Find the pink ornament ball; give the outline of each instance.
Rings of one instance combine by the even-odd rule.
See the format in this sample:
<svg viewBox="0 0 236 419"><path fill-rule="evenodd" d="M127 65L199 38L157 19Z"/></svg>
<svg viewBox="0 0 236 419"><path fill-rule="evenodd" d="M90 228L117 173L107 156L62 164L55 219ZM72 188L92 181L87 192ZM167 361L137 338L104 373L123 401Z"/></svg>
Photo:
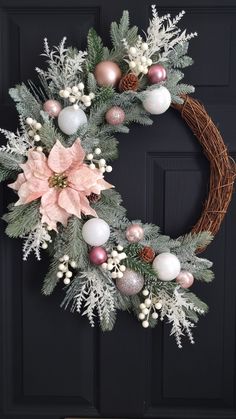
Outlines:
<svg viewBox="0 0 236 419"><path fill-rule="evenodd" d="M99 247L94 247L90 250L89 255L89 259L92 264L96 265L100 265L105 262L107 261L107 254L106 250L102 247L98 246Z"/></svg>
<svg viewBox="0 0 236 419"><path fill-rule="evenodd" d="M102 87L109 86L111 86L116 87L120 80L122 75L120 67L115 62L106 60L108 61L103 61L97 64L95 68L95 72L94 74L98 85Z"/></svg>
<svg viewBox="0 0 236 419"><path fill-rule="evenodd" d="M57 117L62 109L62 107L60 103L56 100L52 100L50 99L45 102L43 106L43 110L47 113L52 117L54 118Z"/></svg>
<svg viewBox="0 0 236 419"><path fill-rule="evenodd" d="M166 80L167 76L166 70L162 65L156 64L150 67L148 71L148 78L150 83L152 84L156 84Z"/></svg>
<svg viewBox="0 0 236 419"><path fill-rule="evenodd" d="M124 273L123 277L116 280L116 286L121 293L127 296L135 295L139 293L143 287L144 285L144 279L142 275L129 269L127 269Z"/></svg>
<svg viewBox="0 0 236 419"><path fill-rule="evenodd" d="M176 281L181 287L186 289L192 286L193 282L194 282L194 278L192 274L192 273L183 270L183 271L180 272L176 279Z"/></svg>
<svg viewBox="0 0 236 419"><path fill-rule="evenodd" d="M143 239L144 235L144 231L142 227L138 224L131 224L126 230L126 236L127 240L131 243L136 243Z"/></svg>
<svg viewBox="0 0 236 419"><path fill-rule="evenodd" d="M111 125L119 125L123 123L125 118L125 113L122 108L121 108L117 106L113 106L113 107L109 109L106 113L105 118L107 123Z"/></svg>

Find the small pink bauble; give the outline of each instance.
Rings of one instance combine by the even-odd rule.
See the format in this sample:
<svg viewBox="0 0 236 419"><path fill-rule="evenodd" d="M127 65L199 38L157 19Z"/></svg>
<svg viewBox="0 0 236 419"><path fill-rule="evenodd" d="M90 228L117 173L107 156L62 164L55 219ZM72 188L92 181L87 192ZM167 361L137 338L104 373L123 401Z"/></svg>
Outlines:
<svg viewBox="0 0 236 419"><path fill-rule="evenodd" d="M156 64L150 67L148 71L148 77L151 84L156 84L166 80L167 75L166 70L162 65Z"/></svg>
<svg viewBox="0 0 236 419"><path fill-rule="evenodd" d="M58 101L54 100L50 100L52 99L48 100L43 104L43 110L47 113L52 117L57 117L62 109L62 107L61 105Z"/></svg>
<svg viewBox="0 0 236 419"><path fill-rule="evenodd" d="M134 295L139 293L143 287L144 283L144 279L143 276L136 272L129 269L126 269L122 278L118 278L116 281L116 286L122 294L129 296Z"/></svg>
<svg viewBox="0 0 236 419"><path fill-rule="evenodd" d="M131 224L126 230L126 236L127 240L131 243L135 243L138 242L143 239L144 235L144 231L142 227L138 224Z"/></svg>
<svg viewBox="0 0 236 419"><path fill-rule="evenodd" d="M96 265L100 265L105 262L106 262L107 258L107 254L106 250L102 247L98 246L99 247L94 247L90 250L89 255L89 259L92 264Z"/></svg>
<svg viewBox="0 0 236 419"><path fill-rule="evenodd" d="M191 287L194 281L194 277L193 277L192 273L183 270L183 271L180 272L176 279L176 281L181 287L186 289L187 288Z"/></svg>
<svg viewBox="0 0 236 419"><path fill-rule="evenodd" d="M105 118L107 123L111 125L119 125L123 123L125 118L125 113L122 108L121 108L117 106L113 106L113 107L109 109L106 113Z"/></svg>
<svg viewBox="0 0 236 419"><path fill-rule="evenodd" d="M115 62L111 61L102 61L96 65L94 74L98 85L103 87L108 86L112 86L114 87L118 84L120 80L122 75L121 70L119 67Z"/></svg>

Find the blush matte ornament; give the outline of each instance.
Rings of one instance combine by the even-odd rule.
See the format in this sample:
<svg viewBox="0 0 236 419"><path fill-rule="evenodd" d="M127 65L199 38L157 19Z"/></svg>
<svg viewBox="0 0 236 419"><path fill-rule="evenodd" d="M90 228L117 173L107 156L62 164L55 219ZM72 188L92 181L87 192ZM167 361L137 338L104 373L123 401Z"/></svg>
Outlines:
<svg viewBox="0 0 236 419"><path fill-rule="evenodd" d="M184 270L180 272L176 279L176 281L181 287L186 289L187 288L191 287L194 281L194 278L191 272L185 271Z"/></svg>
<svg viewBox="0 0 236 419"><path fill-rule="evenodd" d="M122 278L118 278L116 281L116 286L121 293L128 296L134 295L139 293L143 287L144 283L144 279L143 276L129 269L126 269L124 273Z"/></svg>
<svg viewBox="0 0 236 419"><path fill-rule="evenodd" d="M89 255L89 259L92 264L96 265L100 265L105 262L107 261L107 254L106 250L102 247L98 246L99 247L94 247L90 250Z"/></svg>
<svg viewBox="0 0 236 419"><path fill-rule="evenodd" d="M146 94L142 103L145 110L150 113L152 114L156 114L156 115L164 113L170 107L171 103L171 96L169 91L166 87L162 86L159 86L161 87L151 90L147 91Z"/></svg>
<svg viewBox="0 0 236 419"><path fill-rule="evenodd" d="M62 109L61 103L56 100L47 100L43 105L43 110L50 116L54 118L58 116Z"/></svg>
<svg viewBox="0 0 236 419"><path fill-rule="evenodd" d="M156 84L166 80L167 75L166 70L162 65L156 64L150 67L148 71L148 78L150 83L152 84Z"/></svg>
<svg viewBox="0 0 236 419"><path fill-rule="evenodd" d="M126 230L126 236L127 240L131 243L136 243L143 239L144 235L144 231L142 227L138 224L131 224Z"/></svg>
<svg viewBox="0 0 236 419"><path fill-rule="evenodd" d="M119 125L123 123L125 118L125 113L122 108L121 108L117 106L113 106L113 107L109 109L106 113L105 118L107 123L111 125Z"/></svg>
<svg viewBox="0 0 236 419"><path fill-rule="evenodd" d="M154 270L157 274L158 278L159 279L163 281L170 281L174 279L179 275L181 268L180 262L178 258L173 254L165 252L164 252L155 257L155 258L152 265Z"/></svg>
<svg viewBox="0 0 236 419"><path fill-rule="evenodd" d="M96 65L94 74L98 85L102 87L109 86L116 87L119 82L121 78L122 74L120 69L118 65L114 62L110 61L102 61Z"/></svg>
<svg viewBox="0 0 236 419"><path fill-rule="evenodd" d="M73 135L77 131L80 126L87 123L87 117L83 110L81 109L76 109L75 110L73 106L68 106L63 109L59 114L58 119L58 125L62 132L68 135Z"/></svg>
<svg viewBox="0 0 236 419"><path fill-rule="evenodd" d="M93 218L89 220L83 225L82 232L82 236L85 242L90 245L93 246L100 246L104 244L109 238L110 234L110 230L109 226L103 219L97 218Z"/></svg>

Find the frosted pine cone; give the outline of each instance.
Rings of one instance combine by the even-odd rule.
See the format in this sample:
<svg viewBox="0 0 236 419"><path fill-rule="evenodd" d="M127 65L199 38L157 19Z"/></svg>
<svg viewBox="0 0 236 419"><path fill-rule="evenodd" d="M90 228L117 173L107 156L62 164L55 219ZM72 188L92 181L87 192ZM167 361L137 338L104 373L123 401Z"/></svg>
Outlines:
<svg viewBox="0 0 236 419"><path fill-rule="evenodd" d="M95 203L100 200L101 197L102 196L94 193L92 193L87 197L90 203Z"/></svg>
<svg viewBox="0 0 236 419"><path fill-rule="evenodd" d="M151 263L154 259L155 257L155 253L153 249L150 247L146 246L142 248L139 253L139 256L141 260L147 263Z"/></svg>
<svg viewBox="0 0 236 419"><path fill-rule="evenodd" d="M137 91L138 87L138 82L139 84L138 78L135 74L131 73L128 73L122 78L119 84L119 89L121 92L128 91Z"/></svg>

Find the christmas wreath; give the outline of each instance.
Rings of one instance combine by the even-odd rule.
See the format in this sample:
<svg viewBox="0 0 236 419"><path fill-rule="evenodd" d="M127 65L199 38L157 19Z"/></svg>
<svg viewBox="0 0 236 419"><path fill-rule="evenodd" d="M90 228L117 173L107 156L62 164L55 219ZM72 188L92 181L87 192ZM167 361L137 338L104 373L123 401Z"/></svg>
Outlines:
<svg viewBox="0 0 236 419"><path fill-rule="evenodd" d="M169 14L160 17L152 5L152 15L146 33L140 36L136 26L130 27L128 11L124 11L119 23L113 22L110 29L112 49L105 47L94 29L89 30L87 51L79 51L75 48L67 47L65 37L57 47L50 49L47 39L44 40L44 56L47 62L47 69L36 68L40 82L37 86L32 81L10 89L10 95L15 102L19 115L20 129L15 133L1 129L8 142L0 148L0 181L12 179L8 186L17 192L18 200L8 206L9 212L2 217L7 222L6 233L10 236L23 238L23 259L26 260L32 251L39 261L41 249L48 249L51 256L51 263L43 285L43 294L50 295L58 283L65 283L66 293L62 306L87 316L92 327L97 315L102 330L111 330L114 326L117 309L133 311L144 328L155 326L159 320L167 320L171 325L171 335L175 336L177 344L181 348L181 336L186 335L193 344L192 330L200 315L206 313L208 306L189 290L195 280L209 282L213 279L212 262L196 255L209 244L219 227L231 197L235 172L220 134L201 104L187 95L195 90L192 86L182 83L183 75L182 69L192 64L192 60L187 54L189 41L198 34L179 30L178 24L184 12L171 19ZM128 221L119 193L103 177L112 170L110 162L117 157L117 144L116 133L128 133L131 122L147 125L151 124L150 114L163 114L171 105L177 108L203 146L205 153L211 161L211 174L209 192L200 220L189 234L173 239L161 233L156 225L144 223L138 220Z"/></svg>

